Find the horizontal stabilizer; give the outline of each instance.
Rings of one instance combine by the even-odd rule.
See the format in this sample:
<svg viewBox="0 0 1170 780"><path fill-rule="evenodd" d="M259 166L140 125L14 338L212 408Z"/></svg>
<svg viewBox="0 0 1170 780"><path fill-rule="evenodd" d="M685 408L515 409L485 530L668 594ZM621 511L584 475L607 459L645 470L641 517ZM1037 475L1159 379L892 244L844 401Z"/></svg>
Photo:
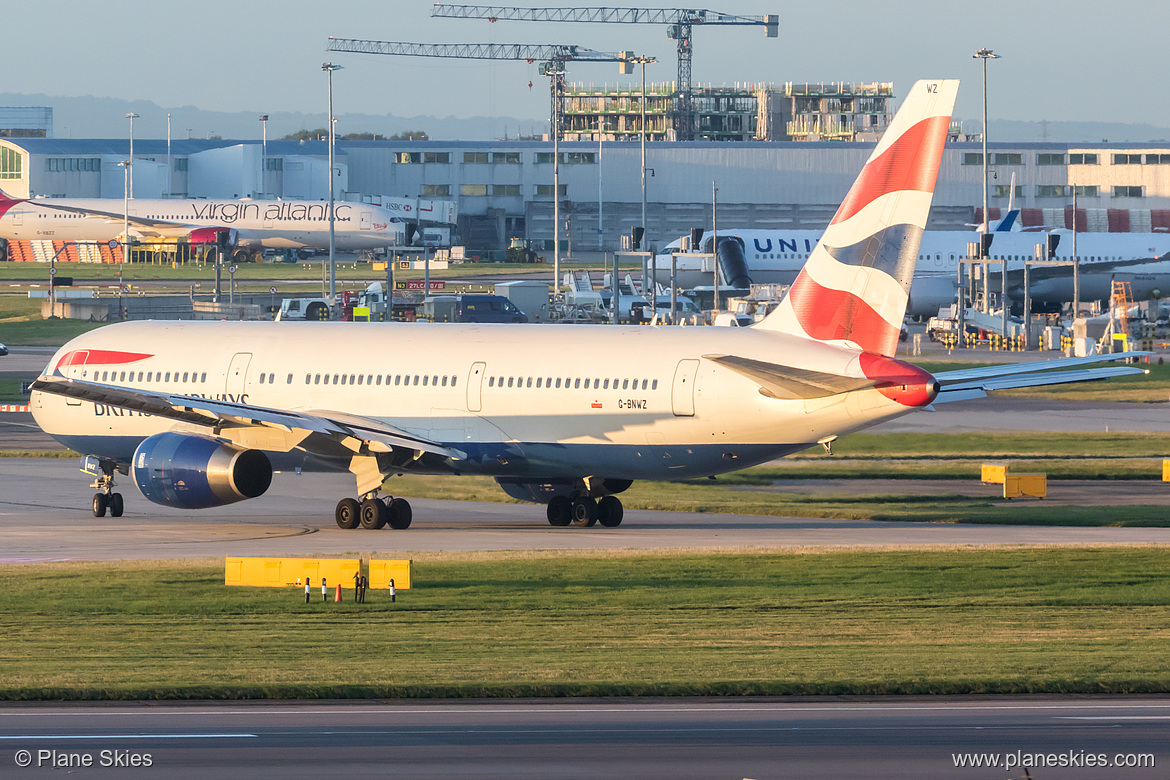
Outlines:
<svg viewBox="0 0 1170 780"><path fill-rule="evenodd" d="M990 391L1100 380L1114 377L1149 373L1144 369L1133 366L1104 366L1092 368L1081 368L1084 366L1142 356L1147 352L1131 352L1042 361L1011 365L982 367L938 373L934 375L941 388L934 403L943 403L983 397Z"/></svg>
<svg viewBox="0 0 1170 780"><path fill-rule="evenodd" d="M876 386L874 379L851 377L796 368L728 355L703 355L704 358L730 369L760 384L762 394L784 400L809 399L822 398L850 391Z"/></svg>

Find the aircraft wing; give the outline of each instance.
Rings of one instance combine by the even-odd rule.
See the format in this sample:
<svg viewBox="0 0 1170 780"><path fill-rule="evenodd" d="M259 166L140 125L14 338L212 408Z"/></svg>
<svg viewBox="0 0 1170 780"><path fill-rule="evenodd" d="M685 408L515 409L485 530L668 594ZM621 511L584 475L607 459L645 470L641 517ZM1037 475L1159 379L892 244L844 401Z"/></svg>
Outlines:
<svg viewBox="0 0 1170 780"><path fill-rule="evenodd" d="M137 228L144 235L164 237L172 236L177 237L182 237L198 226L176 221L150 218L130 214L128 218L129 224ZM102 217L112 223L124 223L127 215L120 213L48 203L44 200L36 200L32 204L41 207L71 213L94 217Z"/></svg>
<svg viewBox="0 0 1170 780"><path fill-rule="evenodd" d="M758 383L763 393L775 398L788 400L821 398L877 385L876 380L843 376L759 361L741 357L725 355L703 355L704 358L730 369Z"/></svg>
<svg viewBox="0 0 1170 780"><path fill-rule="evenodd" d="M32 389L178 421L229 431L228 438L239 439L247 446L287 452L295 447L331 456L336 454L338 444L354 453L364 449L374 452L406 451L420 457L423 452L460 461L467 457L463 452L411 434L371 418L326 411L299 412L177 394L156 393L71 379L42 377L33 382Z"/></svg>
<svg viewBox="0 0 1170 780"><path fill-rule="evenodd" d="M937 373L933 375L941 388L933 403L941 403L985 397L989 391L1097 380L1120 376L1146 374L1148 370L1131 366L1106 366L1091 368L1084 367L1150 354L1146 352L1129 352L998 366L990 366Z"/></svg>

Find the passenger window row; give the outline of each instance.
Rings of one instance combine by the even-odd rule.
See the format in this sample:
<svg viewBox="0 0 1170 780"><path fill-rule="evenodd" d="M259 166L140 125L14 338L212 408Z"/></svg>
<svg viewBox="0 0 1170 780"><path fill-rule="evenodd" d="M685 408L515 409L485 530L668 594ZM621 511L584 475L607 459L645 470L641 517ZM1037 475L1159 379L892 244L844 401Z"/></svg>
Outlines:
<svg viewBox="0 0 1170 780"><path fill-rule="evenodd" d="M138 383L151 382L168 383L172 382L172 372L154 371L138 371L135 379L135 371L103 371L99 373L95 370L94 375L95 381L138 382ZM174 371L173 376L173 381L184 383L205 383L207 379L207 372L182 372Z"/></svg>
<svg viewBox="0 0 1170 780"><path fill-rule="evenodd" d="M526 377L488 376L488 387L514 388L577 389L586 389L657 390L658 380L640 379L613 379L605 378L578 378Z"/></svg>
<svg viewBox="0 0 1170 780"><path fill-rule="evenodd" d="M306 373L305 378L305 384L321 385L378 386L408 386L455 387L457 383L457 377L453 375L384 375L336 374ZM291 383L291 373L288 379Z"/></svg>

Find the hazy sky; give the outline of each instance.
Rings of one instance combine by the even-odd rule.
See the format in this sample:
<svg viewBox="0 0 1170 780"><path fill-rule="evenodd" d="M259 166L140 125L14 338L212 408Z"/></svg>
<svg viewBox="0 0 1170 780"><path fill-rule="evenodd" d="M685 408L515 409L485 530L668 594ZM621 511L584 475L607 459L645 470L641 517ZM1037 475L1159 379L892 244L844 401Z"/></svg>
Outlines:
<svg viewBox="0 0 1170 780"><path fill-rule="evenodd" d="M675 80L675 45L659 25L539 23L430 18L432 4L421 0L255 1L40 0L6 5L0 59L5 92L148 99L163 107L193 106L217 111L323 111L326 95L321 63L329 59L346 67L334 75L335 111L373 114L547 117L547 84L535 64L325 53L327 36L418 42L567 43L605 51L628 49L660 58L648 72L649 80ZM761 27L697 27L692 80L701 83L839 81L893 81L899 98L918 77L959 77L963 82L955 117L975 121L980 115L981 69L972 52L986 46L1003 56L989 64L989 117L1019 120L1101 120L1170 126L1170 90L1165 73L1170 4L1163 0L1116 0L1112 2L1001 0L955 3L921 0L799 2L714 0L711 8L725 13L780 14L780 38L766 40ZM619 82L615 64L570 64L568 80L598 84ZM164 136L166 121L142 117L142 136ZM624 0L629 4L660 8L670 4Z"/></svg>

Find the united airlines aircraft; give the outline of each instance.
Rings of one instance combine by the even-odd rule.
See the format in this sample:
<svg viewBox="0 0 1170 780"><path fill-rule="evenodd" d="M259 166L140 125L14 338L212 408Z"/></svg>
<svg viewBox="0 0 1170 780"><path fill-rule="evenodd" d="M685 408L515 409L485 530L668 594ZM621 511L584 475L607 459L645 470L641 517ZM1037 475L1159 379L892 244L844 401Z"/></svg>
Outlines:
<svg viewBox="0 0 1170 780"><path fill-rule="evenodd" d="M341 528L408 527L413 513L405 499L379 495L391 476L406 473L490 475L511 496L546 504L547 519L553 526L618 526L624 514L619 495L635 480L675 480L721 474L774 459L946 400L974 397L999 388L1103 378L1141 371L1128 366L1082 367L1101 357L932 374L893 357L958 85L954 80L918 81L780 306L760 324L744 328L579 325L163 322L117 323L80 336L59 350L33 386L31 410L45 432L86 456L82 466L95 476L94 515L123 513L123 497L113 489L116 475L127 475L147 500L172 507L203 508L261 496L269 487L274 469L349 470L355 477L355 493L338 501L334 519Z"/></svg>
<svg viewBox="0 0 1170 780"><path fill-rule="evenodd" d="M1129 281L1134 300L1170 296L1170 233L1078 233L1076 252L1080 269L1080 296L1083 301L1109 299L1114 281ZM820 240L822 230L729 230L704 238L701 251L711 255L714 239L719 241L723 286L744 287L751 283L791 285ZM922 235L906 313L917 318L937 315L939 308L956 302L959 258L967 257L968 242L979 243L981 232L929 231ZM1035 245L1047 241L1044 233L998 230L992 231L989 258L1006 261L1008 272L1007 296L1015 302L1023 301L1023 261L1034 259ZM1062 304L1072 302L1074 295L1072 270L1069 266L1032 267L1029 291L1035 308L1057 311ZM681 255L675 259L676 283L687 288L713 284L712 263L697 257ZM670 243L656 261L656 279L661 283L670 283L671 251L680 248L681 240ZM1072 260L1072 231L1052 231L1059 239L1053 259ZM990 266L991 290L1000 291L998 265Z"/></svg>

